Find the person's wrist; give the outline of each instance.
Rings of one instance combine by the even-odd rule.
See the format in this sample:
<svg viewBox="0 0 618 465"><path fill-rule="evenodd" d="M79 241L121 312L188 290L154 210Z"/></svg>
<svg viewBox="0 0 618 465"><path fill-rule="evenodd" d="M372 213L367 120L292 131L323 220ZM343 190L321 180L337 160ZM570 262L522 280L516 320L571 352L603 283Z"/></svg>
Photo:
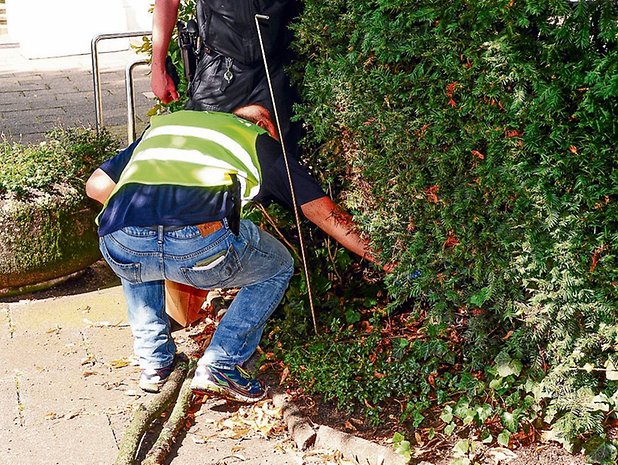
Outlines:
<svg viewBox="0 0 618 465"><path fill-rule="evenodd" d="M165 60L161 61L157 60L153 60L151 64L151 71L161 73L165 72Z"/></svg>

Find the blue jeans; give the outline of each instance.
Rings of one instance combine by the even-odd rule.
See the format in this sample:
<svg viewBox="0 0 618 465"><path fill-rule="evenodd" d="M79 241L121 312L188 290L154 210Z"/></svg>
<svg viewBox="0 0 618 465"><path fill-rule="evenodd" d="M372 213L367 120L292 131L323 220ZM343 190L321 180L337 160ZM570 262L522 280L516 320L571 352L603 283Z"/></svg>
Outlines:
<svg viewBox="0 0 618 465"><path fill-rule="evenodd" d="M232 368L245 362L254 352L261 338L266 321L281 301L293 272L293 259L285 247L273 237L247 220L242 220L239 235L235 236L229 229L224 219L224 227L203 238L196 226L190 226L166 232L162 228L127 227L99 238L101 252L113 271L121 278L123 290L128 306L128 316L134 338L134 349L142 368L162 368L172 364L176 348L170 332L170 322L165 310L164 279L190 285L202 289L225 288L241 288L219 324L210 344L199 363L222 368Z"/></svg>

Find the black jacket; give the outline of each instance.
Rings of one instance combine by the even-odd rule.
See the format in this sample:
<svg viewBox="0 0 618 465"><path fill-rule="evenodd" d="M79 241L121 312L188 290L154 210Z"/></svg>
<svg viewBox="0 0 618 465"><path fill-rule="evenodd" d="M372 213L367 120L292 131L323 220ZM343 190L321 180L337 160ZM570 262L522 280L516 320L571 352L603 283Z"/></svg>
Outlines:
<svg viewBox="0 0 618 465"><path fill-rule="evenodd" d="M230 57L243 64L248 65L261 61L261 52L255 22L255 14L267 15L271 19L260 21L261 32L267 56L274 57L284 52L290 40L290 34L286 26L296 12L297 0L197 0L197 18L201 39L204 47L208 50Z"/></svg>

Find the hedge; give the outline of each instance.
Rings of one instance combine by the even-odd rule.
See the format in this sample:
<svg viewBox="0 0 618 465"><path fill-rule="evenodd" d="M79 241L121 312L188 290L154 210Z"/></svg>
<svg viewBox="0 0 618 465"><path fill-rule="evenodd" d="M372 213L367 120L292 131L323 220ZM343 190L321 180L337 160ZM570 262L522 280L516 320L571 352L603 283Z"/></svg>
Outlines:
<svg viewBox="0 0 618 465"><path fill-rule="evenodd" d="M604 438L617 406L618 284L618 179L616 142L618 138L618 3L610 1L519 0L479 1L334 0L330 2L307 0L296 30L295 46L302 58L296 68L304 101L297 111L308 128L309 146L322 149L313 161L329 167L342 165L343 195L385 260L400 264L388 280L392 306L415 305L427 311L426 323L461 328L457 367L470 373L484 368L492 392L508 384L512 392L521 391L518 409L532 396L541 420L553 426L554 436L572 443L581 438ZM419 394L401 382L388 393L409 398ZM402 361L393 360L384 366L396 386ZM420 360L410 343L398 360ZM603 453L616 454L606 443Z"/></svg>

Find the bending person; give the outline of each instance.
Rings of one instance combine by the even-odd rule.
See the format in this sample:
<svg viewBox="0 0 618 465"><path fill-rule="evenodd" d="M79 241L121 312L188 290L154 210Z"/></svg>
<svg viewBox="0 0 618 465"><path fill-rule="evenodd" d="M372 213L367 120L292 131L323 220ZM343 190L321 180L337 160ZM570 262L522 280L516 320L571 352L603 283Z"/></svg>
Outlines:
<svg viewBox="0 0 618 465"><path fill-rule="evenodd" d="M240 220L240 203L268 195L285 204L291 204L291 195L277 134L265 108L254 105L235 111L240 117L226 113L183 111L155 117L141 139L103 164L91 176L86 185L87 195L105 205L98 219L101 252L112 269L121 279L134 340L134 347L142 369L139 386L147 392L158 392L172 371L175 349L164 304L164 279L203 289L241 287L240 291L218 326L209 346L200 360L192 385L194 390L216 392L236 400L250 402L261 399L265 394L263 385L240 368L257 348L267 319L279 303L292 275L292 258L279 242L247 220ZM293 181L299 188L297 200L303 210L315 216L317 224L338 240L357 242L356 246L363 254L367 251L357 234L335 219L336 209L315 181L299 163L290 162Z"/></svg>

